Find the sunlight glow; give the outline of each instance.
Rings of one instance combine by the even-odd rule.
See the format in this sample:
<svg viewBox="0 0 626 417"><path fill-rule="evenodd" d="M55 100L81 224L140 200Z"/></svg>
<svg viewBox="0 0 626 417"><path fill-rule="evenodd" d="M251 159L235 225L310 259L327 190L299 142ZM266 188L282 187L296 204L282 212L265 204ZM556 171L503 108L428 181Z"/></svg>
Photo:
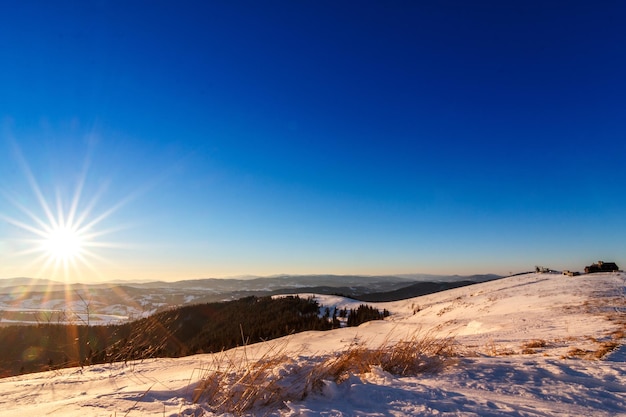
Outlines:
<svg viewBox="0 0 626 417"><path fill-rule="evenodd" d="M105 188L100 188L89 201L83 202L83 194L88 164L88 159L74 190L73 196L64 203L58 189L56 193L56 205L46 198L27 163L15 144L16 155L38 204L27 206L21 202L23 198L3 192L1 193L18 211L18 218L0 213L0 219L32 235L30 239L21 239L23 250L16 252L13 256L39 255L27 264L39 268L37 275L53 279L61 276L67 280L84 280L88 269L90 276L102 274L93 263L94 260L106 261L92 249L94 248L117 248L121 245L99 241L97 239L120 228L104 230L100 228L96 230L101 223L126 203L128 199L123 200L101 213L94 215L93 210Z"/></svg>
<svg viewBox="0 0 626 417"><path fill-rule="evenodd" d="M43 250L58 261L64 261L62 262L72 261L84 251L83 244L84 238L81 233L71 226L61 226L54 229L49 233L43 244Z"/></svg>

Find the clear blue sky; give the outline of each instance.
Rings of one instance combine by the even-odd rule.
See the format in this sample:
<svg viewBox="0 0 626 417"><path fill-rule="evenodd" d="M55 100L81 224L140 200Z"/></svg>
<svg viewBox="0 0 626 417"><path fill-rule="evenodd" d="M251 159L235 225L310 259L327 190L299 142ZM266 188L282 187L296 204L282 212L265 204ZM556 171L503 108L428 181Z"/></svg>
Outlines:
<svg viewBox="0 0 626 417"><path fill-rule="evenodd" d="M0 14L0 277L27 276L88 281L107 279L178 279L276 273L505 273L532 269L536 264L577 270L600 258L626 264L626 4L618 1L262 1L38 1L3 2ZM40 237L24 226L49 223L40 200L46 201L54 217L68 216L74 195L79 195L75 212L84 214L83 227L89 223L89 252L59 269L31 250Z"/></svg>

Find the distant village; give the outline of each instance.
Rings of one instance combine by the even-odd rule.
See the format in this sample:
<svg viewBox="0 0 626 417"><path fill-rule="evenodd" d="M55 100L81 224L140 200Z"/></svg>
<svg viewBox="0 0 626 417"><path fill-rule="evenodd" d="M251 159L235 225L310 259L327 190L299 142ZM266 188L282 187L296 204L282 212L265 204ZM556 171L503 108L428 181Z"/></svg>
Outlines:
<svg viewBox="0 0 626 417"><path fill-rule="evenodd" d="M616 272L620 271L620 270L616 263L612 262L599 261L597 262L585 267L584 272L586 274L605 272ZM577 276L581 274L580 272L567 270L561 271L551 270L553 269L541 266L535 266L535 272L540 273L561 273L567 276Z"/></svg>

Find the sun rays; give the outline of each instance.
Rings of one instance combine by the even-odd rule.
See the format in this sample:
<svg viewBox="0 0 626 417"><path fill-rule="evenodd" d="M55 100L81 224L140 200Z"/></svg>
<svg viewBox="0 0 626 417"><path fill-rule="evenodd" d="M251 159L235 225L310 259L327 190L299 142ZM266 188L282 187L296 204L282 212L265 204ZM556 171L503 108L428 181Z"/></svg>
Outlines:
<svg viewBox="0 0 626 417"><path fill-rule="evenodd" d="M16 146L16 159L20 164L36 202L28 205L22 201L29 201L24 195L11 194L5 191L1 194L15 209L10 216L0 211L0 219L11 225L20 232L20 237L16 239L18 249L11 256L33 258L24 263L37 269L37 276L55 279L61 278L66 281L86 280L85 274L101 276L95 262L106 260L95 248L113 248L122 246L115 243L102 241L102 237L118 229L103 227L104 221L123 205L125 200L101 211L97 211L96 207L106 187L102 186L87 200L84 195L85 185L89 164L87 158L80 176L57 187L53 193L44 193L28 164ZM74 188L70 198L64 198L60 190L62 185L64 189Z"/></svg>

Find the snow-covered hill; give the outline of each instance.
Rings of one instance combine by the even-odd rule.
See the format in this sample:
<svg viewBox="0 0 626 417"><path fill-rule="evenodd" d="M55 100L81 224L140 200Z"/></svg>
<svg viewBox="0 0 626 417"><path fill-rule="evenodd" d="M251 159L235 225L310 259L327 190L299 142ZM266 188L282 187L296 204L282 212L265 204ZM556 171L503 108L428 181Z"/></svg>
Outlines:
<svg viewBox="0 0 626 417"><path fill-rule="evenodd" d="M622 344L626 325L625 273L613 273L566 277L554 274L527 274L396 302L372 304L393 314L384 321L369 322L357 328L343 328L325 332L307 332L291 336L282 341L274 341L220 354L95 366L19 376L0 380L0 416L28 415L91 416L142 416L213 415L209 403L192 404L193 391L199 380L216 361L239 357L249 361L278 349L292 359L292 364L310 364L358 342L374 347L405 339L417 333L423 336L454 336L461 357L440 373L400 377L376 368L365 374L353 376L341 383L329 382L318 392L313 392L304 399L291 398L280 408L256 408L250 415L301 416L413 416L417 415L458 416L607 416L626 415L626 354ZM316 296L325 307L354 308L361 303L335 296ZM612 352L598 360L602 353L613 348Z"/></svg>

